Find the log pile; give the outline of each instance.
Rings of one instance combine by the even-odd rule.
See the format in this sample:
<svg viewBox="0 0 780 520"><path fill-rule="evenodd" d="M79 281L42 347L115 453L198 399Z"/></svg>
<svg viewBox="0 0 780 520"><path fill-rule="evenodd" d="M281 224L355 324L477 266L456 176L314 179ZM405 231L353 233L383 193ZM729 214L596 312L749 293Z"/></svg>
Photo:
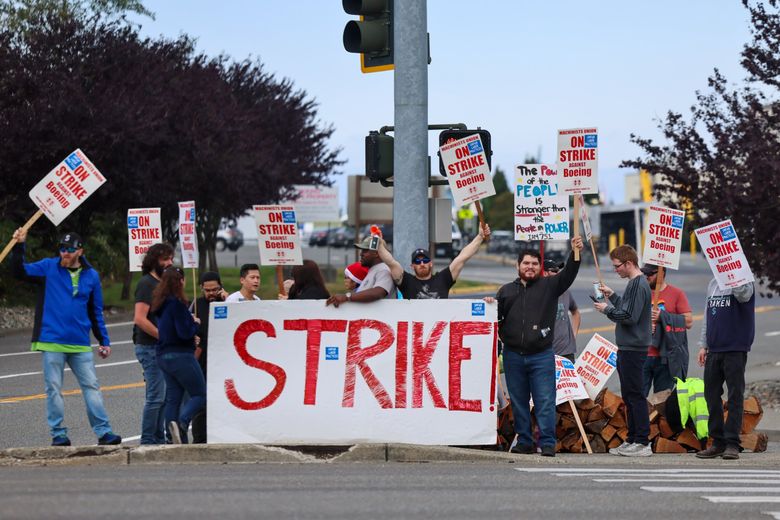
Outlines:
<svg viewBox="0 0 780 520"><path fill-rule="evenodd" d="M625 404L621 397L606 389L599 393L595 400L587 399L576 402L576 409L594 453L605 453L611 448L617 447L626 440L628 433ZM704 447L697 437L693 425L690 421L682 432L674 433L665 416L665 403L670 394L668 390L652 395L648 401L648 408L650 415L650 439L655 453L682 453L698 451ZM557 452L586 453L570 404L564 403L557 407L556 435L558 440ZM743 422L741 440L743 448L755 452L761 452L767 449L767 435L754 431L764 413L757 397L749 397L744 403ZM727 417L727 411L723 414Z"/></svg>

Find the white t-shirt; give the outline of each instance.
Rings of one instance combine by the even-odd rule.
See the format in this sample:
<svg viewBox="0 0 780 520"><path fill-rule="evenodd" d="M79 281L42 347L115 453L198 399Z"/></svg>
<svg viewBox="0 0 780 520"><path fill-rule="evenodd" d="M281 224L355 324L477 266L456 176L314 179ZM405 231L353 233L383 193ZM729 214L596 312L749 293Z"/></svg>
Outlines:
<svg viewBox="0 0 780 520"><path fill-rule="evenodd" d="M370 268L365 278L356 291L358 293L374 287L382 287L388 292L386 299L396 299L396 287L391 274L390 268L382 262L380 262Z"/></svg>
<svg viewBox="0 0 780 520"><path fill-rule="evenodd" d="M239 290L229 295L225 300L225 302L241 302L248 301ZM253 300L261 300L257 295L253 295Z"/></svg>

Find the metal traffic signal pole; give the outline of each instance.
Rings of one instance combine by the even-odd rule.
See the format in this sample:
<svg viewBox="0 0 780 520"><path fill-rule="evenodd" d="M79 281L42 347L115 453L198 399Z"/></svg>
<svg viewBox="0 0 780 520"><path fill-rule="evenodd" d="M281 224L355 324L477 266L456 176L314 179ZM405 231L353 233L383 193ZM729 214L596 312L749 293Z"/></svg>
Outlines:
<svg viewBox="0 0 780 520"><path fill-rule="evenodd" d="M394 155L393 162L394 176L393 217L394 231L393 256L406 266L414 249L428 246L428 179L429 175L428 142L428 79L427 0L394 0L394 25L393 38L394 60Z"/></svg>

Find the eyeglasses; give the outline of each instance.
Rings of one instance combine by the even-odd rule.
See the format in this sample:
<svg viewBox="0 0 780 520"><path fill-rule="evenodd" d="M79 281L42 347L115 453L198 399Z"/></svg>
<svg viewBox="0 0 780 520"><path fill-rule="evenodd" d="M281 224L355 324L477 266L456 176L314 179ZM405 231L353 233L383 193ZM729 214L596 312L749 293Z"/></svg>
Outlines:
<svg viewBox="0 0 780 520"><path fill-rule="evenodd" d="M430 263L430 258L424 257L418 257L420 258L416 258L413 260L413 264L417 265L426 264Z"/></svg>
<svg viewBox="0 0 780 520"><path fill-rule="evenodd" d="M613 263L613 269L616 271L626 263L628 262L626 261L625 261L617 265L614 265Z"/></svg>
<svg viewBox="0 0 780 520"><path fill-rule="evenodd" d="M67 253L71 254L75 253L78 249L79 248L71 247L67 247L61 246L59 249L60 253Z"/></svg>
<svg viewBox="0 0 780 520"><path fill-rule="evenodd" d="M216 293L221 291L222 289L222 287L212 288L206 288L204 287L203 289L204 293Z"/></svg>

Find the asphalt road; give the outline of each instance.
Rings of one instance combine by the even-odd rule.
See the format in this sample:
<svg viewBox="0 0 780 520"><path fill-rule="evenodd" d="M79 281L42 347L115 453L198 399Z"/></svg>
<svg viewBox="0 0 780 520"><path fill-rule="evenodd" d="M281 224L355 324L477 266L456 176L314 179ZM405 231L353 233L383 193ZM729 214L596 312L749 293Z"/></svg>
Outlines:
<svg viewBox="0 0 780 520"><path fill-rule="evenodd" d="M215 465L0 468L0 510L4 519L72 518L93 519L178 517L183 518L315 518L320 519L407 518L444 519L555 518L620 519L640 516L646 520L667 520L671 517L691 520L779 518L778 470L693 468L613 469L591 465L535 466L520 460L515 464L315 464Z"/></svg>
<svg viewBox="0 0 780 520"><path fill-rule="evenodd" d="M39 353L29 352L29 331L0 337L0 448L49 445L50 440L45 419L45 400ZM103 388L104 398L114 431L131 442L137 442L140 434L140 420L144 397L142 372L136 359L131 341L131 326L127 321L110 324L109 332L114 346L110 359L97 361L97 372ZM757 297L756 339L748 361L747 380L780 379L780 351L777 347L780 335L780 300ZM701 377L702 371L695 363L695 344L700 332L706 285L710 277L709 269L703 260L693 263L686 257L679 272L670 274L670 281L684 290L690 299L696 320L689 334L692 355L690 374ZM572 292L583 313L582 326L577 340L580 351L595 332L614 341L613 326L605 317L594 311L587 296L593 280L597 279L594 267L585 265L572 288ZM74 444L87 445L97 442L88 424L83 403L74 378L67 372L65 379L66 424L70 429L70 436ZM464 270L461 278L492 283L504 283L513 279L517 274L510 261L505 265L475 257ZM606 283L620 292L625 285L612 271L604 274ZM305 258L325 254L325 248L314 248L304 253ZM257 253L253 246L247 246L238 252L248 257ZM619 389L615 375L610 382L610 388ZM444 265L446 260L436 259L437 265Z"/></svg>

